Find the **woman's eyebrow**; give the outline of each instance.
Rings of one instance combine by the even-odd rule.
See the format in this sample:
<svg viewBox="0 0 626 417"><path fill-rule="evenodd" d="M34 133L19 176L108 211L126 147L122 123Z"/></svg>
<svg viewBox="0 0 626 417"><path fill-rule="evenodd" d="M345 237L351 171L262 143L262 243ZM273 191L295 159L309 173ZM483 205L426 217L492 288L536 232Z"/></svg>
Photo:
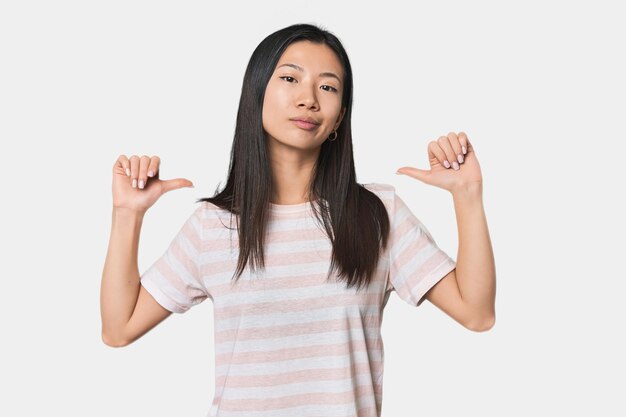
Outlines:
<svg viewBox="0 0 626 417"><path fill-rule="evenodd" d="M336 78L341 84L341 80L335 73L331 72L323 72L319 74L319 76L324 77L331 77ZM304 69L300 66L296 64L290 63L286 63L277 67L277 69L283 66L288 66L293 68L302 72L304 72Z"/></svg>

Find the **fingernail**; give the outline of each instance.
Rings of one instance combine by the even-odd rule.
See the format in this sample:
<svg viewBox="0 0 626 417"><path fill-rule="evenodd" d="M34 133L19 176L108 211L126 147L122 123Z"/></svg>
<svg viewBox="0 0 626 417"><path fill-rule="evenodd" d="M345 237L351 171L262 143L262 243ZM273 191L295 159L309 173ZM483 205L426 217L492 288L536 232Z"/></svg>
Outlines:
<svg viewBox="0 0 626 417"><path fill-rule="evenodd" d="M132 181L132 187L135 188L136 188L137 182L136 178L135 180L134 178Z"/></svg>
<svg viewBox="0 0 626 417"><path fill-rule="evenodd" d="M467 152L467 150L465 146L462 146L462 150L463 154L466 154Z"/></svg>
<svg viewBox="0 0 626 417"><path fill-rule="evenodd" d="M446 168L450 168L450 163L446 160L444 160L444 165Z"/></svg>
<svg viewBox="0 0 626 417"><path fill-rule="evenodd" d="M145 181L141 180L139 182L139 188L142 189L144 188L144 182Z"/></svg>
<svg viewBox="0 0 626 417"><path fill-rule="evenodd" d="M190 185L192 186L188 186L187 188L195 188L194 185Z"/></svg>
<svg viewBox="0 0 626 417"><path fill-rule="evenodd" d="M398 169L398 172L397 170L395 174L397 175L401 175L402 174Z"/></svg>
<svg viewBox="0 0 626 417"><path fill-rule="evenodd" d="M128 168L126 168L126 175L129 176L130 176L130 169Z"/></svg>
<svg viewBox="0 0 626 417"><path fill-rule="evenodd" d="M454 160L452 167L453 165L453 169L455 170L459 170L459 164L455 161Z"/></svg>
<svg viewBox="0 0 626 417"><path fill-rule="evenodd" d="M154 175L153 171L149 171L147 175L150 177L152 177Z"/></svg>
<svg viewBox="0 0 626 417"><path fill-rule="evenodd" d="M459 154L458 155L458 159L459 163L463 163L464 157L463 159L463 155Z"/></svg>

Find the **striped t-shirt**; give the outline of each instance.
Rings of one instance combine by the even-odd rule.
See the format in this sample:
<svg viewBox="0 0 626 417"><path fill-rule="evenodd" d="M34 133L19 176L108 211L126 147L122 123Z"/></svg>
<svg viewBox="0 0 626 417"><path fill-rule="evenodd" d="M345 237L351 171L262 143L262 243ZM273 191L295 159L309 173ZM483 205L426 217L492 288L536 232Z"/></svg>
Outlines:
<svg viewBox="0 0 626 417"><path fill-rule="evenodd" d="M214 312L215 372L215 395L207 417L322 417L379 417L381 413L384 355L381 327L384 308L392 291L411 306L420 306L426 292L457 266L455 261L439 248L426 228L397 195L393 186L386 184L362 184L381 199L388 211L391 229L387 248L381 256L376 272L368 288L346 289L343 281L325 280L330 266L331 244L315 217L309 204L281 205L272 204L265 244L265 270L253 275L247 266L236 285L232 279L238 259L238 239L235 219L230 223L230 213L204 201L190 216L165 252L141 277L141 285L165 308L176 313L183 313L208 298L212 300Z"/></svg>

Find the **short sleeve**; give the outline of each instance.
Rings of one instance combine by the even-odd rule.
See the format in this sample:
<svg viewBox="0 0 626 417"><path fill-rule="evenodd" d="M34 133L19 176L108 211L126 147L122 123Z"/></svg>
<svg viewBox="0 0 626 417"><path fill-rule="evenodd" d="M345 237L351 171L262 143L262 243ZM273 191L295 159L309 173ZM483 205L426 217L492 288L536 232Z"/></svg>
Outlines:
<svg viewBox="0 0 626 417"><path fill-rule="evenodd" d="M450 272L456 268L456 263L447 253L440 249L426 227L411 211L394 190L392 199L390 220L391 226L389 248L389 280L387 290L395 290L399 297L407 303L413 306L420 306L425 300L424 296L433 286Z"/></svg>
<svg viewBox="0 0 626 417"><path fill-rule="evenodd" d="M202 251L203 236L202 229L202 207L198 207L186 221L170 243L166 251L143 274L140 278L140 283L154 298L158 303L168 310L175 313L184 313L193 306L205 300L207 296L200 274L198 259Z"/></svg>

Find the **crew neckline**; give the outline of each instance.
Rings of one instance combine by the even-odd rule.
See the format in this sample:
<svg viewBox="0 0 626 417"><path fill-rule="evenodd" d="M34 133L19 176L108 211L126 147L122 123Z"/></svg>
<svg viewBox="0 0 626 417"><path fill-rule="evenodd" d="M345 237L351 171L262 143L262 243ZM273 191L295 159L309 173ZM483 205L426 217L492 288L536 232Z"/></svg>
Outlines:
<svg viewBox="0 0 626 417"><path fill-rule="evenodd" d="M310 210L311 201L301 203L293 204L281 204L269 203L270 210L275 213L293 213L302 212ZM318 200L313 200L314 204Z"/></svg>

